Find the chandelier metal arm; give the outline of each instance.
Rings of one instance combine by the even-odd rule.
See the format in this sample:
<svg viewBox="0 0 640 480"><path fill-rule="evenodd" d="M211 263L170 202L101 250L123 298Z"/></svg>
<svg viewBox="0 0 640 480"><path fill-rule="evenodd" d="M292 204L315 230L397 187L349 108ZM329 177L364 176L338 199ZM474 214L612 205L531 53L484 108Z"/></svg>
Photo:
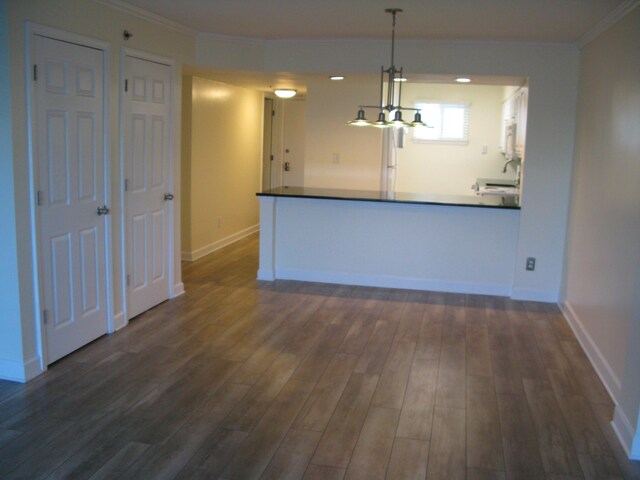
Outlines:
<svg viewBox="0 0 640 480"><path fill-rule="evenodd" d="M366 125L385 128L391 126L425 126L421 119L421 113L419 108L401 107L402 81L404 81L402 66L398 70L395 65L395 38L396 14L403 11L397 8L389 8L384 11L390 13L392 17L391 48L391 63L389 68L381 67L380 76L380 100L378 105L360 105L356 119L346 123L357 126L366 126ZM364 109L375 109L379 111L378 121L368 121L365 117ZM403 120L401 110L416 112L413 122L409 123ZM390 113L395 112L393 121L388 121L385 116L385 111ZM387 77L387 93L386 104L384 101L384 93L385 73ZM396 99L396 83L400 83L397 88L397 105L394 103Z"/></svg>

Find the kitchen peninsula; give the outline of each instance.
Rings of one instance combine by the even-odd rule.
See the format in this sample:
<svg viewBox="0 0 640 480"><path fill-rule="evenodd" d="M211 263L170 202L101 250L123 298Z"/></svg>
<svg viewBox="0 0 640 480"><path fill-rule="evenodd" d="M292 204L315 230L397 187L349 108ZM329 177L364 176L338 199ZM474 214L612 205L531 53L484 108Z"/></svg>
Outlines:
<svg viewBox="0 0 640 480"><path fill-rule="evenodd" d="M281 279L399 288L510 296L513 288L519 219L519 197L483 196L452 196L293 187L282 187L257 193L260 200L260 260L258 279L270 281Z"/></svg>

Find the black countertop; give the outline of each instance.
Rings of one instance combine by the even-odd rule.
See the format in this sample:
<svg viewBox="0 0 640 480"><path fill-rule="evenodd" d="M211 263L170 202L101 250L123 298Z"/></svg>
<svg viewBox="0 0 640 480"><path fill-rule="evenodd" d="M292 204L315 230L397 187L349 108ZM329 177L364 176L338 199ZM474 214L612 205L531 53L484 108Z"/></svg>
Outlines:
<svg viewBox="0 0 640 480"><path fill-rule="evenodd" d="M360 190L314 188L300 187L288 187L284 186L257 193L256 196L286 197L359 201L417 204L439 205L507 209L520 209L518 196L503 196L489 195L485 196L473 195L435 195L399 192L370 191Z"/></svg>

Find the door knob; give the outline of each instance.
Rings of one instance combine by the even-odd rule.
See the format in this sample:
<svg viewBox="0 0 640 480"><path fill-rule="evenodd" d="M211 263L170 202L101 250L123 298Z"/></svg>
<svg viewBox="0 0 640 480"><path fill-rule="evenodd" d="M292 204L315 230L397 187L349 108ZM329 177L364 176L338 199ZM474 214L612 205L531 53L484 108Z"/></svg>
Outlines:
<svg viewBox="0 0 640 480"><path fill-rule="evenodd" d="M171 193L165 193L164 195L164 199L165 201L169 201L174 199L174 195Z"/></svg>
<svg viewBox="0 0 640 480"><path fill-rule="evenodd" d="M105 215L109 214L110 210L106 205L102 205L104 206L99 206L97 209L97 215L102 216L100 215Z"/></svg>

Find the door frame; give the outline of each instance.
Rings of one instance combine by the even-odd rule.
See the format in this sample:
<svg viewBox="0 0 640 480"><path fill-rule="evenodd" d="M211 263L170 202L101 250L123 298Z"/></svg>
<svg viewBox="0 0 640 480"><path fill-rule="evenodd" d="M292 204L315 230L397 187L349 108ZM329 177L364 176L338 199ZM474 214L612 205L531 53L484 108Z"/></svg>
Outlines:
<svg viewBox="0 0 640 480"><path fill-rule="evenodd" d="M118 175L121 210L119 219L121 234L120 239L121 255L121 287L122 309L123 315L121 324L115 326L117 330L128 324L129 320L127 274L128 254L126 240L129 232L126 223L127 210L128 206L125 193L125 174L126 170L124 146L125 101L124 90L127 73L125 69L125 61L127 56L165 65L169 68L170 83L169 88L169 154L168 163L169 177L167 182L169 191L173 192L175 196L174 201L169 202L168 223L169 236L167 248L167 253L169 257L168 274L168 298L174 298L184 293L183 283L175 283L175 270L176 234L175 229L179 222L176 218L180 203L178 185L174 169L175 163L175 158L179 158L175 151L175 92L176 84L175 80L176 64L175 60L140 50L126 47L121 47L120 55L119 107L120 111L119 126L119 170Z"/></svg>
<svg viewBox="0 0 640 480"><path fill-rule="evenodd" d="M27 372L26 378L30 378L38 373L46 371L48 363L47 357L46 334L42 309L44 289L43 285L44 277L42 273L40 235L40 214L37 203L37 189L38 167L35 149L36 114L35 109L35 86L32 80L32 67L35 56L35 36L41 36L102 51L103 55L103 120L103 178L104 200L106 205L111 205L110 133L109 84L110 44L100 40L31 22L25 22L25 65L28 167L29 175L29 200L30 246L32 261L32 272L34 295L33 299L34 319L37 343L36 348L39 358L39 372ZM113 333L115 329L114 318L112 252L112 224L111 215L105 215L103 219L105 236L105 307L107 320L106 333Z"/></svg>

